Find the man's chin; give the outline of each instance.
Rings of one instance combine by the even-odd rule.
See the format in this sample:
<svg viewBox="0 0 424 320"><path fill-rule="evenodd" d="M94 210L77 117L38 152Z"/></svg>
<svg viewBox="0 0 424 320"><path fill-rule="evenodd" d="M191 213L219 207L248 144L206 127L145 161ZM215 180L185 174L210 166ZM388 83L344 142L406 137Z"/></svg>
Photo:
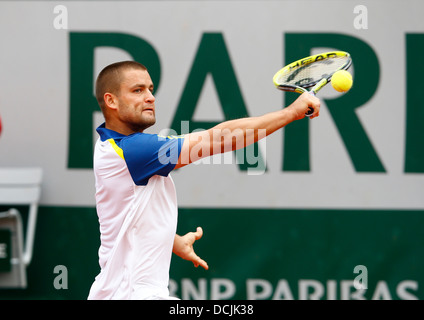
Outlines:
<svg viewBox="0 0 424 320"><path fill-rule="evenodd" d="M142 131L143 131L152 126L156 123L156 120L153 116L153 119L146 120L141 127Z"/></svg>

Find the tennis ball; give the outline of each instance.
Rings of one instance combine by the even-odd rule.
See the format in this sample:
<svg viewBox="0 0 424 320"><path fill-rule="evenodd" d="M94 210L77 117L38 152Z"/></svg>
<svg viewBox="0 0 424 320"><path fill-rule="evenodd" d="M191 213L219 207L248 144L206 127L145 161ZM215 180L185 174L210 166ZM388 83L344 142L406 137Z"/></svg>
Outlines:
<svg viewBox="0 0 424 320"><path fill-rule="evenodd" d="M347 92L352 87L353 81L352 76L348 71L344 70L340 70L336 72L332 75L331 81L332 85L335 90L339 92Z"/></svg>

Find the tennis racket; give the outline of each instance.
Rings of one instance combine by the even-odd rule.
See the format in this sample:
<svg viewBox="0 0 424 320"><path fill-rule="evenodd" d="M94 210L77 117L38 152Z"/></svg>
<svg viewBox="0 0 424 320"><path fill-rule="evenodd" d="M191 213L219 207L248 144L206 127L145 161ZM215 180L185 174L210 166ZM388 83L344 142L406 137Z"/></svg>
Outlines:
<svg viewBox="0 0 424 320"><path fill-rule="evenodd" d="M296 92L301 94L307 92L314 95L328 83L331 81L331 76L337 71L342 70L346 70L352 65L352 60L349 53L342 51L332 51L314 55L298 60L287 65L281 69L274 75L273 80L274 84L278 89L289 92ZM305 116L311 116L314 110L311 107Z"/></svg>

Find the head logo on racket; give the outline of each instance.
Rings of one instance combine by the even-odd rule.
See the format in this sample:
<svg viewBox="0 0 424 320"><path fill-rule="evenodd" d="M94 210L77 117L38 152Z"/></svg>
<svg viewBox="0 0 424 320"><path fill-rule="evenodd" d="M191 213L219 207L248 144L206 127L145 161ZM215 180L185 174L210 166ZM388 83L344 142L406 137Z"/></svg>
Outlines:
<svg viewBox="0 0 424 320"><path fill-rule="evenodd" d="M314 55L292 62L281 69L274 75L273 80L274 85L279 89L284 91L301 93L308 92L314 95L328 83L331 81L331 78L334 73L340 70L346 70L351 66L352 62L350 54L344 51L331 51ZM310 109L306 115L309 116L314 112Z"/></svg>

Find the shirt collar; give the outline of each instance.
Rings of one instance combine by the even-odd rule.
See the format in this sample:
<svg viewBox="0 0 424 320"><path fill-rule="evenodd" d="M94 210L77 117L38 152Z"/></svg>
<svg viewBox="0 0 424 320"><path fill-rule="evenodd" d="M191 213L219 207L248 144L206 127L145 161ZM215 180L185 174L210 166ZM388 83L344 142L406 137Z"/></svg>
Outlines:
<svg viewBox="0 0 424 320"><path fill-rule="evenodd" d="M122 134L112 130L108 129L105 127L105 123L104 123L100 125L96 130L100 136L101 141L105 141L111 138L114 139L126 137Z"/></svg>

